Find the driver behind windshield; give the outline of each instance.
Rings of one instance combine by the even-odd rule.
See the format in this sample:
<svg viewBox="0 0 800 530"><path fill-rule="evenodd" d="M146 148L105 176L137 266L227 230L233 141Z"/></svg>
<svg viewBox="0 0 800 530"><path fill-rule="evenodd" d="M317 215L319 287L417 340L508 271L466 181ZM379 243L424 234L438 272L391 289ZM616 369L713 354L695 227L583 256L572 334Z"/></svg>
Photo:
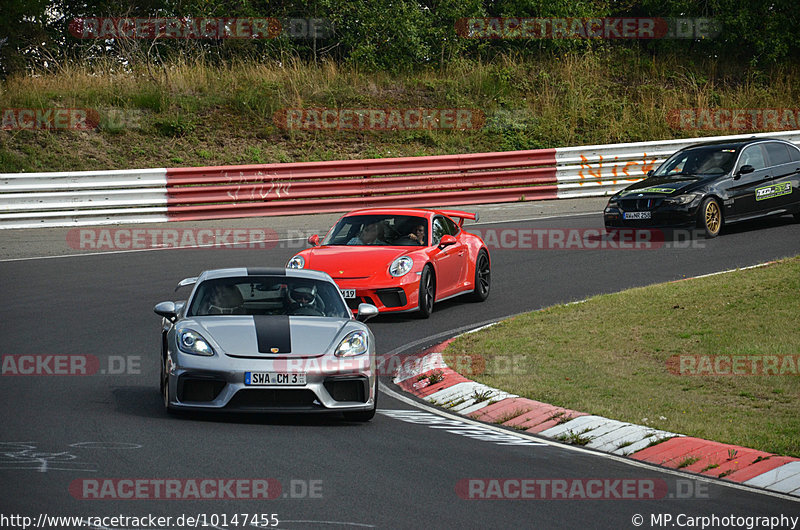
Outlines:
<svg viewBox="0 0 800 530"><path fill-rule="evenodd" d="M383 236L383 228L382 223L378 221L379 222L373 222L365 225L357 236L348 241L348 245L387 245L387 243L382 240Z"/></svg>
<svg viewBox="0 0 800 530"><path fill-rule="evenodd" d="M419 222L408 235L407 237L414 242L419 245L425 245L426 238L425 235L425 225Z"/></svg>
<svg viewBox="0 0 800 530"><path fill-rule="evenodd" d="M319 316L324 314L324 309L322 301L318 296L317 290L317 286L312 284L293 284L289 290L289 299L288 314L301 315Z"/></svg>
<svg viewBox="0 0 800 530"><path fill-rule="evenodd" d="M663 171L657 172L655 176L701 175L720 175L728 172L732 167L737 153L731 149L695 149L677 155L666 164Z"/></svg>

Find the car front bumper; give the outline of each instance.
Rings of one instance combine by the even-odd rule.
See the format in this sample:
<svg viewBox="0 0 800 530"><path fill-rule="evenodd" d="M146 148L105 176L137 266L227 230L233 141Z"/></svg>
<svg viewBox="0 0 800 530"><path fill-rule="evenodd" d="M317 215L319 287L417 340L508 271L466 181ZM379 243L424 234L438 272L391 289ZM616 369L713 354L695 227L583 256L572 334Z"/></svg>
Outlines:
<svg viewBox="0 0 800 530"><path fill-rule="evenodd" d="M168 382L170 386L170 407L176 409L233 412L251 412L302 413L348 411L367 411L375 407L376 368L374 351L356 357L338 358L331 354L305 358L286 356L266 359L233 357L217 354L205 357L170 351ZM245 385L245 372L306 373L305 385Z"/></svg>
<svg viewBox="0 0 800 530"><path fill-rule="evenodd" d="M370 279L344 280L337 280L337 284L341 290L352 289L356 291L355 298L346 299L348 306L356 315L359 303L369 303L376 306L381 313L413 311L419 309L419 291L421 272L411 271L402 277L383 282L376 282Z"/></svg>
<svg viewBox="0 0 800 530"><path fill-rule="evenodd" d="M624 219L625 211L619 207L607 206L604 211L604 223L606 228L679 228L692 227L696 225L697 213L698 205L682 206L662 205L652 210L648 210L652 216L648 219Z"/></svg>

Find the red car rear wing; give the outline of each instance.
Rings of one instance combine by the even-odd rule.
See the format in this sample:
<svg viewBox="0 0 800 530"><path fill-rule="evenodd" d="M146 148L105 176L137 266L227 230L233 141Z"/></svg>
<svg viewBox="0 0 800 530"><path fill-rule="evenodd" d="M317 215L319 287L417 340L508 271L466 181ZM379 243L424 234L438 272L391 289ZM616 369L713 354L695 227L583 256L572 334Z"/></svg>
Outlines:
<svg viewBox="0 0 800 530"><path fill-rule="evenodd" d="M465 219L477 221L479 220L479 213L471 213L462 211L452 210L438 210L443 214L453 218L457 218L459 220L458 224L460 228L463 224Z"/></svg>

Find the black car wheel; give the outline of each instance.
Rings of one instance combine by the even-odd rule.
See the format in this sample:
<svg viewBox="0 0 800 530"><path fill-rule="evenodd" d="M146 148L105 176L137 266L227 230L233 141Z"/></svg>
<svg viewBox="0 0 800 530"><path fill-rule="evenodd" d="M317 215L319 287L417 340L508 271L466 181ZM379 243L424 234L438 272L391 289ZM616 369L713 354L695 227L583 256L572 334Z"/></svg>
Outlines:
<svg viewBox="0 0 800 530"><path fill-rule="evenodd" d="M477 302L482 302L487 299L490 291L491 283L491 277L490 262L488 254L485 249L481 249L476 260L474 285L474 289L471 295L472 299Z"/></svg>
<svg viewBox="0 0 800 530"><path fill-rule="evenodd" d="M375 415L377 409L378 391L378 378L376 374L375 378L374 393L374 404L372 408L366 411L355 411L343 412L344 419L348 421L361 422L366 422L371 420Z"/></svg>
<svg viewBox="0 0 800 530"><path fill-rule="evenodd" d="M720 233L723 223L722 211L716 199L708 197L703 202L698 211L698 217L697 222L698 228L704 230L706 238L714 238Z"/></svg>
<svg viewBox="0 0 800 530"><path fill-rule="evenodd" d="M436 285L435 277L432 268L428 265L426 265L421 276L419 292L419 311L418 313L421 318L429 318L432 313L435 299Z"/></svg>

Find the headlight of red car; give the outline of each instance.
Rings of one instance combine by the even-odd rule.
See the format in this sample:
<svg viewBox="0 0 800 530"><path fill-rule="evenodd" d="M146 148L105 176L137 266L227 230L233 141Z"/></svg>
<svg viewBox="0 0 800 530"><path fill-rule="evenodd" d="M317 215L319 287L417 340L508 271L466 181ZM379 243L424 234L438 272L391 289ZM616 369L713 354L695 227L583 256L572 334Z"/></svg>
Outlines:
<svg viewBox="0 0 800 530"><path fill-rule="evenodd" d="M300 255L296 255L291 258L287 264L287 268L296 269L303 269L305 265L305 259Z"/></svg>
<svg viewBox="0 0 800 530"><path fill-rule="evenodd" d="M389 268L390 274L394 277L401 277L410 272L413 266L413 261L410 257L406 256L401 256L393 261Z"/></svg>

